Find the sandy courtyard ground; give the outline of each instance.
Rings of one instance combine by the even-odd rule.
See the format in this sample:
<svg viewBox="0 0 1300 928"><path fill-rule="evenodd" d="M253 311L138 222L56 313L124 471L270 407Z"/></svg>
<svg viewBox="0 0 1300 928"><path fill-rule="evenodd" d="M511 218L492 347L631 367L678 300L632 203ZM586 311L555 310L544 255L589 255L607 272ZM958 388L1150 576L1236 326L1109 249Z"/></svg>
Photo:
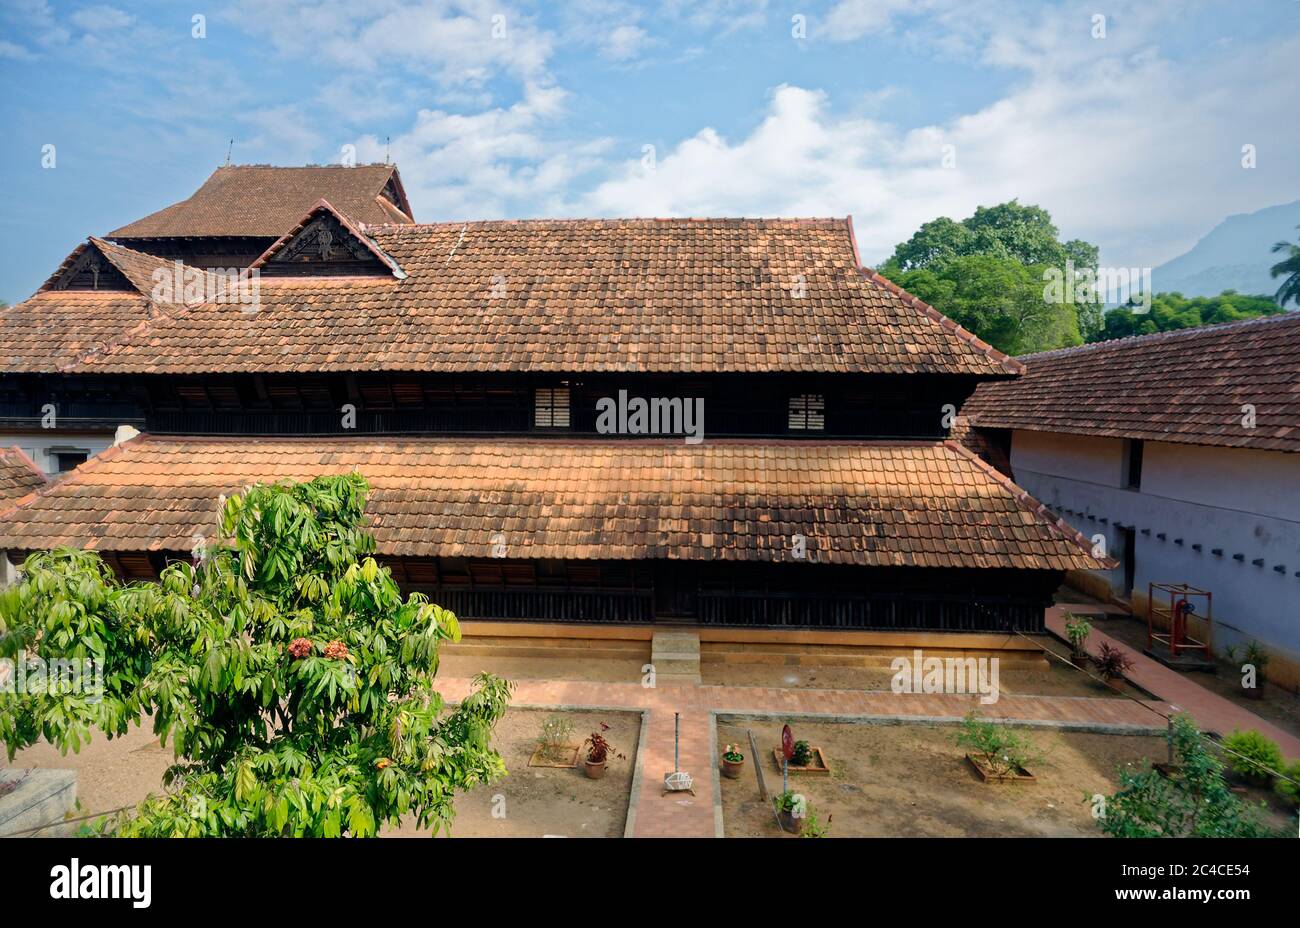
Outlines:
<svg viewBox="0 0 1300 928"><path fill-rule="evenodd" d="M954 744L955 726L843 724L798 722L791 726L796 738L823 748L832 773L791 775L791 790L805 795L819 820L832 816L830 837L938 837L1103 836L1091 815L1090 796L1111 793L1119 786L1118 767L1166 759L1166 743L1162 737L1063 732L1045 729L1023 729L1046 756L1032 768L1036 783L983 783L964 759L965 750ZM769 801L760 800L748 746L745 771L740 779L721 779L726 836L781 836ZM781 775L770 752L779 744L780 723L765 720L723 722L718 729L719 746L732 741L747 745L745 730L751 729L764 756L760 759L770 794L780 793ZM1276 827L1295 826L1266 791L1255 790L1248 798L1269 801L1269 821Z"/></svg>

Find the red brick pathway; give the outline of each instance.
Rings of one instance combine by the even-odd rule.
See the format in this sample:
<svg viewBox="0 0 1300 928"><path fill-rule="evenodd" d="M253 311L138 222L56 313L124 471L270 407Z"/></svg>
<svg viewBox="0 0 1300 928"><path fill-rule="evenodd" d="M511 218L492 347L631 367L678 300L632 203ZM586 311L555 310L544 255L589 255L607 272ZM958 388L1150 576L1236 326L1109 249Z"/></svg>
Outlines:
<svg viewBox="0 0 1300 928"><path fill-rule="evenodd" d="M547 680L520 680L511 703L522 706L590 706L649 712L644 753L639 759L641 777L634 829L634 837L711 837L715 835L713 786L717 776L711 748L710 712L816 714L928 718L962 718L977 702L973 696L895 694L890 692L675 685L645 688L638 684ZM985 713L1001 718L1031 721L1095 724L1148 728L1162 725L1160 718L1133 701L1112 698L1004 696ZM681 767L694 776L696 793L663 794L662 776L673 769L673 712L681 715ZM448 701L460 700L470 689L469 679L439 678L438 687ZM1160 712L1168 712L1167 704L1152 703Z"/></svg>
<svg viewBox="0 0 1300 928"><path fill-rule="evenodd" d="M1109 643L1129 656L1135 666L1126 676L1141 687L1192 715L1203 730L1226 734L1236 729L1254 729L1278 743L1285 758L1300 758L1300 739L1241 706L1201 686L1191 679L1169 668L1120 641L1094 629L1089 639L1091 652L1097 651L1102 643ZM1047 628L1062 636L1066 635L1064 612L1071 608L1067 603L1047 610ZM1082 611L1091 607L1074 607Z"/></svg>

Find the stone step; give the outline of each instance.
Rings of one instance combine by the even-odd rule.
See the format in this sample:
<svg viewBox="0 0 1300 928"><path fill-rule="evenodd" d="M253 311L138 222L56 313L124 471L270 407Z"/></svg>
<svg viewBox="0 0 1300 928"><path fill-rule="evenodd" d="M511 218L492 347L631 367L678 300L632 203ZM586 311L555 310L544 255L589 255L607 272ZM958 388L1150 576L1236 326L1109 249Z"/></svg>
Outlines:
<svg viewBox="0 0 1300 928"><path fill-rule="evenodd" d="M665 651L680 653L691 653L698 654L700 650L700 642L698 634L687 632L678 632L656 631L653 636L652 643L652 652Z"/></svg>
<svg viewBox="0 0 1300 928"><path fill-rule="evenodd" d="M650 663L654 666L656 674L675 673L683 673L699 675L700 671L700 663L698 657L690 657L660 655L652 656Z"/></svg>

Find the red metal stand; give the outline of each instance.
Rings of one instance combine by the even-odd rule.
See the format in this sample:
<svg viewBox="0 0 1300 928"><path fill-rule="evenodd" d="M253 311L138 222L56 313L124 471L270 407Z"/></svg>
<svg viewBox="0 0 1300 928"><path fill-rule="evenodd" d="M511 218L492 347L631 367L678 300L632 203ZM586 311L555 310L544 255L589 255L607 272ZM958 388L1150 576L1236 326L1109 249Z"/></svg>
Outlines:
<svg viewBox="0 0 1300 928"><path fill-rule="evenodd" d="M1212 611L1212 593L1182 584L1149 583L1147 606L1148 630L1148 650L1152 649L1157 641L1168 647L1171 657L1176 659L1181 651L1202 651L1207 659L1211 657L1213 628ZM1206 622L1206 641L1202 642L1187 633L1187 621L1189 615L1194 615ZM1165 632L1157 631L1155 621L1156 615L1165 619ZM1157 592L1161 594L1161 601L1157 602ZM1166 595L1168 606L1164 605Z"/></svg>

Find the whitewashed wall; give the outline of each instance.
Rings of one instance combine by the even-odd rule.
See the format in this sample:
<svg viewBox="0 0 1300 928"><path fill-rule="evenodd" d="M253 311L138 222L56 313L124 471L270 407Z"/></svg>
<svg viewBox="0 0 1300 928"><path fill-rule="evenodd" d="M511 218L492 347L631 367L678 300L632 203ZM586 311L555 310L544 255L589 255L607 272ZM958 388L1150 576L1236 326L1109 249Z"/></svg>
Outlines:
<svg viewBox="0 0 1300 928"><path fill-rule="evenodd" d="M97 432L69 432L53 429L21 433L0 433L0 445L7 447L17 446L23 450L41 470L50 475L57 473L57 463L52 456L53 452L63 450L84 450L93 456L112 446L114 442L113 433Z"/></svg>
<svg viewBox="0 0 1300 928"><path fill-rule="evenodd" d="M1015 481L1090 537L1104 533L1110 551L1119 551L1117 522L1135 527L1135 591L1145 595L1148 582L1184 582L1213 592L1217 647L1254 637L1300 662L1300 454L1149 442L1145 443L1141 487L1138 491L1123 489L1124 444L1121 440L1020 430L1013 434L1011 460ZM1114 591L1122 594L1123 568L1104 572Z"/></svg>

